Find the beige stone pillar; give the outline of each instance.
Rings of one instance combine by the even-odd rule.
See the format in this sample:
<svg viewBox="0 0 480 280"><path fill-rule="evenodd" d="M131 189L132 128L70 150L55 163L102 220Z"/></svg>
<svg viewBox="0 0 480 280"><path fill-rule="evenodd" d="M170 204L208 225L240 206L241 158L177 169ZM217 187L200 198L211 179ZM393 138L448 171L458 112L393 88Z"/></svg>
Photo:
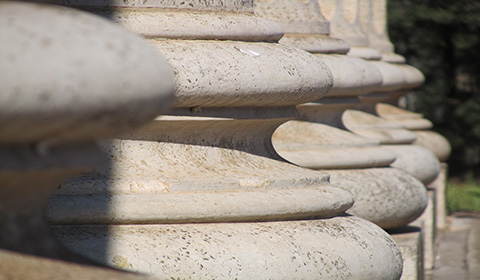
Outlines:
<svg viewBox="0 0 480 280"><path fill-rule="evenodd" d="M319 2L323 13L330 22L332 36L342 39L349 43L351 48L347 55L367 59L381 73L382 84L369 92L390 92L418 85L419 81L418 70L408 66L400 67L380 61L382 54L369 46L369 39L362 31L362 18L370 14L364 10L370 7L367 1L359 1L325 0ZM343 100L337 99L336 103L343 102L350 104L341 121L346 128L365 137L380 140L382 144L390 144L388 148L396 153L398 159L391 165L410 172L424 183L428 183L434 180L438 173L440 168L438 163L434 156L427 150L409 145L398 146L398 144L407 144L415 141L415 135L397 124L389 123L374 116L351 110L356 109L371 111L366 104L376 104L376 93L367 95L365 91L360 99L365 103L358 103L354 106L352 100ZM426 160L429 164L423 164Z"/></svg>
<svg viewBox="0 0 480 280"><path fill-rule="evenodd" d="M0 1L0 245L0 279L146 279L139 276L117 272L111 269L101 268L99 264L67 249L53 236L45 218L45 210L49 196L63 180L107 163L94 142L98 139L113 136L146 122L160 113L172 98L174 85L171 72L164 58L140 38L102 18L68 8L38 4Z"/></svg>
<svg viewBox="0 0 480 280"><path fill-rule="evenodd" d="M333 74L334 82L332 90L327 94L327 98L297 106L302 114L302 121L291 121L281 126L275 133L273 139L275 147L281 156L296 164L318 170L327 170L332 177L332 182L349 189L355 197L355 204L348 212L371 221L385 228L391 228L407 224L417 218L426 206L426 195L424 186L409 174L389 166L396 158L392 152L379 146L379 141L366 139L346 131L341 118L346 109L359 103L357 96L371 92L382 84L381 72L372 64L362 59L343 55L345 42L329 37L328 30L318 30L312 27L317 20L317 25L324 26L327 22L321 13L318 1L257 1L255 6L257 14L279 22L286 31L285 38L309 38L310 42L318 44L318 48L310 47L306 48L327 63ZM314 13L316 17L298 18L293 25L288 15ZM301 43L292 39L279 42L305 48ZM352 33L351 39L367 44L366 38L359 38L360 34ZM330 7L330 16L340 12L334 7ZM360 53L378 53L365 47ZM403 129L399 133L412 134ZM331 47L327 50L321 47L326 45ZM324 43L330 39L330 44ZM283 13L277 11L289 11Z"/></svg>
<svg viewBox="0 0 480 280"><path fill-rule="evenodd" d="M150 39L150 43L165 55L174 72L177 88L174 107L166 116L160 117L133 133L127 134L102 148L111 157L111 166L77 178L62 185L50 203L49 217L56 224L55 231L69 247L96 260L130 270L150 273L163 278L226 278L251 279L255 278L368 279L376 278L397 279L402 271L399 252L390 237L378 227L362 219L342 214L353 204L351 193L337 186L329 185L329 175L288 164L277 155L271 143L271 134L282 123L299 115L294 106L322 97L332 85L332 75L324 62L303 51L273 43L282 37L282 30L275 23L254 16L252 1L201 1L161 2L156 1L112 2L103 10L101 1L68 1L105 15Z"/></svg>
<svg viewBox="0 0 480 280"><path fill-rule="evenodd" d="M398 98L408 93L423 82L423 75L417 70L407 65L400 59L394 59L399 56L393 54L393 46L389 40L386 25L386 1L380 0L364 2L368 4L369 11L372 16L365 18L363 28L368 35L369 39L369 45L382 53L382 60L392 63L392 65L398 67L404 71L407 78L407 84L411 84L396 91L386 92L379 93L383 96L383 102L394 104L398 104ZM447 159L451 151L450 143L441 135L431 130L432 124L421 115L417 114L386 104L379 103L375 105L375 113L384 118L403 125L407 128L414 132L417 138L414 144L430 150L442 163ZM434 265L435 255L434 249L436 224L438 220L440 227L445 224L445 192L446 178L445 173L446 167L443 163L441 169L434 181L427 185L429 190L432 203L439 204L429 206L430 212L424 214L422 218L425 230L425 242L424 246L425 258L424 264L426 269L432 269Z"/></svg>
<svg viewBox="0 0 480 280"><path fill-rule="evenodd" d="M368 104L376 104L381 97L375 92L389 92L417 86L423 76L416 69L407 66L399 67L380 61L382 54L369 46L369 39L361 30L361 19L365 2L359 1L319 1L323 13L330 22L332 35L343 39L351 45L348 55L366 59L362 68L356 68L340 60L332 61L329 65L334 76L334 87L325 98L313 103L298 106L304 120L309 122L290 122L280 127L274 136L274 144L280 154L292 162L312 168L364 168L359 170L329 170L333 182L338 182L353 191L356 203L349 211L355 214L373 221L386 228L392 228L407 224L420 216L427 203L427 198L424 186L411 181L407 183L403 178L409 178L409 175L393 174L393 170L373 168L390 164L410 172L424 183L429 183L437 176L439 169L438 160L426 149L410 145L415 139L415 135L400 124L391 122L359 110L363 110L373 113ZM408 274L422 275L423 270L416 270L423 257L422 240L419 228L414 228L408 237L414 239L405 243L402 238L398 239L402 251L405 255L404 270ZM354 138L344 131L332 138L329 127L319 127L319 123L325 124L350 131L370 139ZM394 162L384 162L386 153L379 150L378 143L394 152ZM417 210L407 220L404 215L408 210ZM377 85L373 82L376 76L381 76ZM361 149L366 153L361 158ZM390 57L397 58L393 53ZM298 28L298 33L304 32Z"/></svg>

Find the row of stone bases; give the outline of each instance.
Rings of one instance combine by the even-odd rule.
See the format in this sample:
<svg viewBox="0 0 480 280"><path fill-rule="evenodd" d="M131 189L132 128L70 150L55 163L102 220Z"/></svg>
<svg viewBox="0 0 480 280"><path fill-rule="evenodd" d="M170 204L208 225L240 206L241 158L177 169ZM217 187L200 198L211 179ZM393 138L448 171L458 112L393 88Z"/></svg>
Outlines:
<svg viewBox="0 0 480 280"><path fill-rule="evenodd" d="M423 75L395 54L387 36L385 0L164 0L54 0L48 4L0 1L0 279L141 279L145 278L204 279L423 279L423 269L433 267L435 229L444 225L445 162L450 152L448 141L430 129L432 124L420 115L395 107L399 99L423 82Z"/></svg>

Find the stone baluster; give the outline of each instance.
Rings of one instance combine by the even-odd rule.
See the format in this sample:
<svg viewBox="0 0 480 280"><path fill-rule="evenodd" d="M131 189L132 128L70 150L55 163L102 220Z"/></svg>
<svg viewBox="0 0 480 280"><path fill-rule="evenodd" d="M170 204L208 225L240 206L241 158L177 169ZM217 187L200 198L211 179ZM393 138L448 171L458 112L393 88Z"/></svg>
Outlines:
<svg viewBox="0 0 480 280"><path fill-rule="evenodd" d="M389 40L386 25L386 1L380 0L374 1L365 1L365 5L364 9L373 15L364 19L363 28L368 36L370 46L378 50L382 53L382 60L391 63L395 66L403 70L407 78L407 85L399 90L391 92L379 92L379 101L384 103L372 104L371 111L384 118L403 125L407 128L414 132L417 138L413 143L429 150L442 162L440 172L434 181L427 186L429 188L430 204L422 218L425 225L424 229L425 268L430 269L434 267L435 254L434 250L435 244L435 230L438 222L440 228L445 227L445 206L446 166L445 162L451 152L451 148L447 140L441 135L431 130L432 124L422 116L394 106L393 105L398 104L399 97L406 95L413 89L418 86L423 82L423 75L416 69L403 63L405 59L398 59L400 56L393 53L393 46Z"/></svg>
<svg viewBox="0 0 480 280"><path fill-rule="evenodd" d="M451 151L450 143L441 135L431 130L432 124L421 115L389 105L397 105L400 97L406 95L414 88L420 85L423 81L423 77L416 69L404 64L404 58L394 53L393 46L388 37L388 31L386 27L386 5L385 1L374 1L372 7L373 18L377 20L363 23L365 29L369 35L369 45L381 52L383 61L394 63L398 67L405 69L410 69L405 73L410 73L411 87L406 87L399 91L390 92L384 98L381 103L376 105L375 113L380 116L391 121L400 123L410 130L415 133L416 137L414 144L421 146L429 150L436 155L442 164L441 171L438 177L433 184L437 190L437 226L441 229L445 227L445 180L447 167L445 163L449 156Z"/></svg>
<svg viewBox="0 0 480 280"><path fill-rule="evenodd" d="M287 38L310 38L310 42L318 44L317 51L311 51L319 58L326 62L333 74L334 85L325 98L297 106L302 114L302 121L291 121L279 127L273 137L275 147L281 156L292 162L305 167L321 170L327 169L332 178L332 182L348 188L354 194L355 204L348 212L371 221L385 228L392 228L407 224L420 216L426 204L426 195L424 186L409 174L389 166L396 158L392 152L379 146L379 140L369 140L346 131L342 121L342 116L345 110L360 103L356 96L370 93L382 84L381 72L372 64L362 59L344 55L344 42L329 37L328 29L322 33L311 27L316 25L307 17L296 20L307 24L302 28L298 28L299 24L293 25L286 14L274 11L288 11L288 14L303 14L307 12L319 15L314 19L328 23L322 15L317 1L257 1L255 6L257 14L277 21L285 29ZM360 34L354 33L358 37L351 36L355 41L367 43L366 39L359 38ZM293 40L279 41L301 47L300 43ZM398 129L398 133L411 137L411 133L403 129ZM364 47L359 53L378 53ZM337 13L334 6L330 9L331 16ZM328 52L320 47L324 45L331 46ZM330 44L324 44L326 40L331 40ZM335 50L332 46L338 46ZM316 49L310 46L310 50Z"/></svg>
<svg viewBox="0 0 480 280"><path fill-rule="evenodd" d="M349 57L360 57L366 60L360 68L361 63L352 64L353 60L345 59L341 60L332 55L326 60L334 76L334 85L327 97L316 102L298 106L304 120L309 122L290 122L280 127L274 135L274 144L281 155L287 159L302 166L318 169L330 168L329 172L332 176L332 181L348 187L353 192L356 203L348 212L375 222L385 228L395 228L408 223L419 217L426 205L427 199L424 186L414 181L407 182L404 178L412 178L408 175L394 173L401 169L411 172L417 179L427 184L435 179L439 171L438 160L427 150L410 144L415 140L415 134L408 130L401 124L388 121L372 115L368 104L376 104L383 96L377 92L393 92L417 86L421 83L423 77L419 71L412 67L404 65L399 66L380 61L382 53L369 45L369 39L361 30L361 18L365 13L365 1L319 1L323 14L330 20L332 34L341 38L351 45L351 49L348 53ZM406 256L404 273L422 273L417 268L422 258L422 246L419 229L413 229L413 232L395 239L400 242ZM299 33L304 37L317 37L316 30L310 29L311 35L303 34L304 30L291 26L291 33ZM332 132L333 127L349 130L370 139L352 137L345 131L337 131L334 137ZM267 17L277 16L277 20L287 25L291 22L286 18L278 18L279 14L263 12L263 8L261 14ZM395 154L391 163L392 155L381 151L378 142ZM267 2L258 1L274 9L279 1ZM401 63L402 59L390 52L387 56ZM398 169L380 169L390 164ZM363 169L344 170L359 167ZM384 45L384 53L388 46Z"/></svg>
<svg viewBox="0 0 480 280"><path fill-rule="evenodd" d="M45 210L48 198L63 180L107 163L95 143L96 139L111 137L142 124L153 118L165 108L173 98L174 84L170 68L163 57L137 36L99 17L69 8L40 4L0 1L0 231L0 279L146 279L139 276L103 268L97 263L65 248L52 234L45 217Z"/></svg>
<svg viewBox="0 0 480 280"><path fill-rule="evenodd" d="M425 184L432 182L437 176L440 171L440 166L438 161L430 151L421 147L410 145L416 138L415 134L407 130L400 124L387 121L371 114L374 110L373 106L384 96L380 93L389 92L396 92L400 90L417 86L423 81L423 75L416 69L407 65L393 64L381 61L382 53L369 45L369 37L361 30L365 26L373 26L364 22L374 16L371 12L372 4L368 1L346 1L340 0L336 1L326 0L321 2L322 13L324 9L332 27L332 35L348 42L351 46L351 50L348 55L366 59L380 71L382 78L382 84L371 93L359 96L361 103L348 108L342 117L342 123L348 130L368 138L379 140L381 144L388 145L388 149L394 151L397 157L392 166L408 171ZM389 57L401 61L397 56L390 53ZM382 44L382 50L386 49L388 44ZM349 30L356 30L354 37Z"/></svg>
<svg viewBox="0 0 480 280"><path fill-rule="evenodd" d="M147 37L150 43L165 55L173 70L177 85L176 98L172 110L139 129L102 146L112 161L109 168L99 168L95 172L75 178L62 185L49 205L49 219L57 225L53 229L68 247L93 259L125 269L149 273L166 278L315 278L396 279L400 277L402 262L396 246L389 236L378 227L362 219L342 214L354 203L351 194L338 186L330 185L328 174L297 167L281 159L272 146L271 135L280 124L298 116L295 105L319 99L332 87L332 74L323 61L303 51L275 43L282 37L282 30L273 22L253 16L253 1L114 1L110 2L85 0L68 3L106 16Z"/></svg>

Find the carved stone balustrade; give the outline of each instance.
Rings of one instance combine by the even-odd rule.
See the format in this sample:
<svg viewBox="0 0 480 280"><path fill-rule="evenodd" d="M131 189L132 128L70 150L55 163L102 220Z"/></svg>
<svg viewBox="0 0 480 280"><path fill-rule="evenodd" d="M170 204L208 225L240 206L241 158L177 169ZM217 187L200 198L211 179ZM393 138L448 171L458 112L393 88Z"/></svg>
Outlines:
<svg viewBox="0 0 480 280"><path fill-rule="evenodd" d="M397 227L408 223L420 216L426 205L426 194L424 186L409 174L389 166L396 158L392 152L379 146L379 141L366 139L347 131L341 118L345 110L353 105L360 104L357 96L371 92L382 84L381 72L372 64L362 59L344 55L344 42L329 37L328 30L318 30L311 27L316 25L324 26L329 24L321 13L318 1L257 1L255 7L257 14L276 21L290 32L285 35L295 38L309 38L309 42L318 44L317 48L307 48L328 65L332 72L334 79L333 87L327 94L327 98L297 106L302 115L301 121L290 121L278 128L273 136L274 145L281 156L298 165L319 170L328 170L333 182L346 188L354 194L355 204L348 212L371 221L385 228ZM286 14L303 14L308 13L318 15L314 18L298 18L294 25ZM299 47L303 47L302 42L290 41L283 42ZM363 53L378 53L364 48ZM326 44L330 47L327 52L321 47ZM399 133L412 134L403 129ZM301 22L306 24L300 29ZM330 39L329 45L324 43ZM361 39L366 43L366 38ZM289 11L280 13L278 11Z"/></svg>
<svg viewBox="0 0 480 280"><path fill-rule="evenodd" d="M45 218L45 210L50 194L66 179L107 163L94 142L100 138L112 137L142 124L158 115L172 99L174 84L171 71L164 58L137 36L99 17L64 7L27 3L0 1L0 223L0 279L145 279L146 277L116 271L112 269L100 268L99 264L67 249L53 236Z"/></svg>
<svg viewBox="0 0 480 280"><path fill-rule="evenodd" d="M148 1L67 1L71 5L103 15L146 37L166 58L173 70L177 88L173 109L139 129L103 146L110 159L110 166L70 180L59 188L49 205L49 219L57 225L52 228L68 247L95 260L129 270L144 272L164 278L252 278L369 279L399 279L403 264L398 249L388 234L370 222L343 213L353 205L351 193L336 185L330 185L328 174L301 168L286 162L275 152L271 142L272 133L280 124L298 116L295 105L320 99L332 86L332 74L325 62L304 51L276 43L283 35L281 28L273 22L253 16L253 1L180 1L170 2Z"/></svg>
<svg viewBox="0 0 480 280"><path fill-rule="evenodd" d="M371 0L364 2L364 11L371 16L363 17L362 28L368 36L370 46L380 51L382 55L382 60L387 62L403 71L406 82L402 88L391 91L380 91L376 95L376 100L368 105L367 110L390 121L401 124L415 133L417 139L412 143L426 149L433 153L442 162L446 160L451 152L451 148L448 142L442 135L430 130L432 126L431 122L425 119L420 115L392 106L398 104L399 97L406 95L413 89L423 83L424 79L423 75L418 69L404 64L404 59L396 59L400 56L393 54L393 46L389 40L386 25L386 1L382 0ZM431 269L434 265L435 255L434 248L436 223L442 229L445 225L445 196L446 174L447 165L442 163L439 174L432 180L424 183L428 184L430 201L429 206L422 218L424 225L424 230L425 268ZM418 166L411 165L406 160L402 165L406 168L410 165L410 169L418 168Z"/></svg>

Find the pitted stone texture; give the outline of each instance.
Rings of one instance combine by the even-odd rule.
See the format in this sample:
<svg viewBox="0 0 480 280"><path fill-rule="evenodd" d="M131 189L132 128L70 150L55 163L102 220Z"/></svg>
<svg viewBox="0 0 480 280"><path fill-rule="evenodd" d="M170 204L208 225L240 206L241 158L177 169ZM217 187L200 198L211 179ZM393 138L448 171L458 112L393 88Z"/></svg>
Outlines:
<svg viewBox="0 0 480 280"><path fill-rule="evenodd" d="M329 32L329 23L322 15L318 4L318 0L306 0L308 1L295 0L291 1L287 0L255 0L255 15L269 19L281 25L286 35L278 42L284 45L299 48L312 53L340 53L344 54L348 52L350 47L345 41L328 36Z"/></svg>
<svg viewBox="0 0 480 280"><path fill-rule="evenodd" d="M362 32L368 36L368 46L381 52L383 61L394 63L405 63L405 59L404 57L394 53L394 45L389 41L386 19L387 21L386 1L382 0L362 0L360 3L360 24Z"/></svg>
<svg viewBox="0 0 480 280"><path fill-rule="evenodd" d="M157 278L150 276L125 272L108 268L104 268L84 265L34 256L22 254L4 250L0 250L0 279L5 280L78 280L78 279L89 280L105 279L112 280L152 280Z"/></svg>
<svg viewBox="0 0 480 280"><path fill-rule="evenodd" d="M279 106L294 105L318 99L325 95L332 85L333 81L330 70L321 60L306 52L276 44L235 42L227 41L188 41L184 40L174 41L151 40L150 42L162 53L166 56L174 72L177 85L176 100L173 107L185 107L202 106L217 107L226 106L233 107L252 106L256 107L265 106Z"/></svg>
<svg viewBox="0 0 480 280"><path fill-rule="evenodd" d="M433 124L428 120L423 118L423 114L416 113L388 104L383 103L379 103L375 105L375 110L377 114L381 117L386 119L390 121L402 124L406 128L412 130L424 130L432 128Z"/></svg>
<svg viewBox="0 0 480 280"><path fill-rule="evenodd" d="M331 36L339 38L345 41L354 47L368 47L368 40L366 35L362 33L359 24L359 1L357 0L350 1L322 0L318 0L322 14L330 21L330 32Z"/></svg>
<svg viewBox="0 0 480 280"><path fill-rule="evenodd" d="M119 8L108 10L93 10L95 13L113 20L121 24L126 28L136 33L148 38L159 38L197 40L227 40L276 42L283 36L283 31L279 25L271 21L257 17L251 13L238 13L222 11L212 11L178 10L153 8L144 9ZM201 28L192 28L192 26L201 26Z"/></svg>
<svg viewBox="0 0 480 280"><path fill-rule="evenodd" d="M413 131L417 138L413 143L413 144L421 146L429 150L436 155L441 162L445 162L451 154L451 145L445 137L438 133L431 131L417 130L419 131Z"/></svg>
<svg viewBox="0 0 480 280"><path fill-rule="evenodd" d="M287 34L322 34L327 35L329 32L329 23L320 12L318 0L255 0L254 3L254 9L256 14L261 17L277 22Z"/></svg>
<svg viewBox="0 0 480 280"><path fill-rule="evenodd" d="M204 222L237 222L275 220L320 217L331 217L347 210L353 205L353 200L349 192L338 187L317 185L303 188L255 190L242 191L192 192L157 194L147 193L111 194L59 195L53 196L50 200L48 216L50 222L56 224L106 224L110 223L119 224L137 224Z"/></svg>
<svg viewBox="0 0 480 280"><path fill-rule="evenodd" d="M331 184L337 184L353 193L355 205L346 212L351 214L373 222L383 228L393 228L405 225L419 217L423 212L427 205L428 199L426 190L423 184L407 172L394 168L371 168L367 169L335 170L327 170L331 176Z"/></svg>
<svg viewBox="0 0 480 280"><path fill-rule="evenodd" d="M80 222L98 223L112 221L119 223L185 222L275 220L282 218L303 218L315 216L329 217L344 211L352 205L351 194L337 187L328 186L328 174L301 168L280 161L270 142L272 132L285 118L269 119L275 113L265 109L260 112L267 119L247 118L248 110L243 112L244 119L236 119L205 117L165 116L110 144L106 142L104 149L111 160L110 169L99 169L94 173L78 177L67 182L58 190L51 206L50 216L54 222L66 222L70 219ZM200 113L212 115L219 110L205 110ZM158 206L167 209L158 213ZM109 210L105 210L105 205L110 205ZM81 207L82 203L90 207Z"/></svg>
<svg viewBox="0 0 480 280"><path fill-rule="evenodd" d="M370 63L362 59L343 55L318 55L314 55L319 58L328 66L332 73L333 77L333 86L327 95L329 97L344 96L356 96L372 92L382 84L382 75L376 67Z"/></svg>
<svg viewBox="0 0 480 280"><path fill-rule="evenodd" d="M294 34L285 34L279 41L279 43L286 46L298 48L307 51L311 53L319 53L326 54L331 53L340 54L344 54L349 53L350 47L345 41L327 36L328 35L316 35Z"/></svg>
<svg viewBox="0 0 480 280"><path fill-rule="evenodd" d="M318 0L320 5L321 13L330 21L330 35L334 37L339 38L346 41L351 47L348 53L349 56L358 57L365 59L379 60L382 54L378 51L368 47L368 39L366 35L362 33L359 24L359 0L353 0L338 1L334 0Z"/></svg>
<svg viewBox="0 0 480 280"><path fill-rule="evenodd" d="M393 123L389 121L367 113L361 111L348 109L342 115L343 124L347 129L361 136L372 139L379 140L381 144L409 144L415 141L416 137L414 133L406 129L401 124Z"/></svg>
<svg viewBox="0 0 480 280"><path fill-rule="evenodd" d="M170 0L166 1L150 0L58 0L68 5L73 6L88 7L92 6L97 7L124 7L147 8L181 9L188 10L213 11L224 11L247 12L252 12L253 6L253 0L211 0L207 1L197 0Z"/></svg>
<svg viewBox="0 0 480 280"><path fill-rule="evenodd" d="M395 160L395 154L387 149L379 146L378 141L368 140L346 131L322 124L302 121L289 121L278 128L275 132L272 138L273 144L276 150L282 157L291 162L300 166L315 169L334 169L351 168L382 167L387 166Z"/></svg>
<svg viewBox="0 0 480 280"><path fill-rule="evenodd" d="M79 141L109 136L141 124L157 115L173 97L173 87L171 71L162 56L141 39L104 19L82 12L57 6L1 1L0 6L0 41L3 42L0 51L0 124L0 143L45 141L55 142L64 141Z"/></svg>
<svg viewBox="0 0 480 280"><path fill-rule="evenodd" d="M384 147L394 152L396 156L396 160L390 166L401 169L410 173L423 183L427 185L433 181L438 175L440 171L440 163L434 154L425 148L415 145L384 145Z"/></svg>
<svg viewBox="0 0 480 280"><path fill-rule="evenodd" d="M395 244L385 232L374 225L356 217L337 217L329 219L254 223L187 224L177 225L132 225L104 227L86 226L69 226L55 227L56 234L71 248L96 259L125 269L152 274L163 278L202 279L340 279L399 279L402 267L400 254ZM99 252L97 244L109 243L108 252Z"/></svg>

